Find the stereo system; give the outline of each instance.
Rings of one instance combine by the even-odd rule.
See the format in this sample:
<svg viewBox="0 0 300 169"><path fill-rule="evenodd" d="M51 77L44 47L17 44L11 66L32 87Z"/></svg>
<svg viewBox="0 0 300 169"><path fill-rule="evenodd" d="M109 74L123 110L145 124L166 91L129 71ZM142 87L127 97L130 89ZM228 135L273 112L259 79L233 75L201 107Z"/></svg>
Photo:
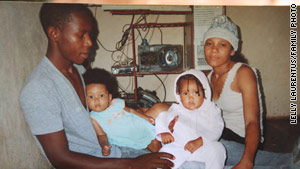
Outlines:
<svg viewBox="0 0 300 169"><path fill-rule="evenodd" d="M133 65L125 66L121 66L117 65L119 66L112 66L111 69L112 74L122 74L133 73L134 71L134 67ZM137 71L137 66L135 70Z"/></svg>
<svg viewBox="0 0 300 169"><path fill-rule="evenodd" d="M148 45L148 43L142 43L142 45L139 45L138 48L139 72L172 72L179 71L183 70L183 46L181 45L173 45L169 44L157 45Z"/></svg>
<svg viewBox="0 0 300 169"><path fill-rule="evenodd" d="M158 44L148 45L147 39L143 39L141 45L138 45L138 59L137 57L138 62L136 66L132 64L128 65L122 65L112 66L111 69L112 74L129 74L135 71L141 73L169 72L170 73L175 72L179 72L191 66L190 58L184 58L183 54L184 48L183 50L183 45L177 44ZM190 53L185 54L190 56Z"/></svg>

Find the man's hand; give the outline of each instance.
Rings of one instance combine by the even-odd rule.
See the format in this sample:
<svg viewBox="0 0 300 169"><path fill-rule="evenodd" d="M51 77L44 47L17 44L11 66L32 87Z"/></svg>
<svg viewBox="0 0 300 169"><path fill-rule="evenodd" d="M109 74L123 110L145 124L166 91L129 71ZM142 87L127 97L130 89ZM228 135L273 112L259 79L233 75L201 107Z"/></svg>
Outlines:
<svg viewBox="0 0 300 169"><path fill-rule="evenodd" d="M161 133L161 137L163 144L167 144L173 142L174 142L174 137L169 133Z"/></svg>
<svg viewBox="0 0 300 169"><path fill-rule="evenodd" d="M187 150L191 152L192 153L202 146L203 144L203 142L202 137L198 137L200 138L190 141L185 145L184 150Z"/></svg>
<svg viewBox="0 0 300 169"><path fill-rule="evenodd" d="M56 132L50 134L42 135L37 135L37 137L44 149L46 154L52 165L56 168L64 168L81 169L85 168L92 169L100 168L105 169L109 168L136 169L155 169L159 168L166 169L170 169L175 165L168 159L174 159L174 156L168 153L151 153L147 154L134 158L99 158L85 154L75 152L68 150L68 144L64 130ZM81 161L85 161L84 163Z"/></svg>
<svg viewBox="0 0 300 169"><path fill-rule="evenodd" d="M168 153L163 153L159 152L161 153L153 153L142 155L134 159L133 160L131 167L133 169L155 169L159 168L166 169L171 169L174 165L169 159L174 159L174 156Z"/></svg>

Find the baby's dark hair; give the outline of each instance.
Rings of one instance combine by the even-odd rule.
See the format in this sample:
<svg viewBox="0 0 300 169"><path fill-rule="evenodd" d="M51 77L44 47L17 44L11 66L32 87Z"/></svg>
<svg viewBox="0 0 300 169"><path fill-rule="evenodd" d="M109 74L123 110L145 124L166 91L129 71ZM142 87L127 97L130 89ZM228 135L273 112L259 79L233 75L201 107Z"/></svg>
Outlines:
<svg viewBox="0 0 300 169"><path fill-rule="evenodd" d="M120 97L120 94L118 90L118 82L115 76L113 75L109 72L104 69L96 68L92 68L94 69L89 69L84 73L83 77L86 85L93 84L101 84L105 85L109 93L112 94L112 98L116 98Z"/></svg>
<svg viewBox="0 0 300 169"><path fill-rule="evenodd" d="M181 84L182 80L186 80L188 81L193 80L195 81L197 85L197 89L199 89L200 86L201 88L203 93L203 97L205 98L205 94L204 89L202 83L199 81L200 80L193 75L191 74L187 74L182 76L177 80L176 85L176 93L179 94L181 93Z"/></svg>
<svg viewBox="0 0 300 169"><path fill-rule="evenodd" d="M42 24L43 29L47 36L47 31L48 27L53 26L57 28L62 28L63 24L69 23L71 20L70 14L74 13L75 12L84 12L91 16L91 18L94 18L92 13L87 7L87 5L81 4L72 4L54 3L44 3L41 8L40 11L39 15L41 24Z"/></svg>

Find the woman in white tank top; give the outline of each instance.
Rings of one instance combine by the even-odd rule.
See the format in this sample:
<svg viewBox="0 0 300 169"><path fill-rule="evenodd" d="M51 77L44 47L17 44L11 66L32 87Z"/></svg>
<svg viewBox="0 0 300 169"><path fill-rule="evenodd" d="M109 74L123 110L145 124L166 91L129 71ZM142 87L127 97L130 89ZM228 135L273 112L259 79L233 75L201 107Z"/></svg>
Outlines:
<svg viewBox="0 0 300 169"><path fill-rule="evenodd" d="M288 163L280 160L290 158L291 154L279 154L262 151L257 151L260 141L263 141L263 137L260 136L260 127L262 130L262 119L260 120L262 109L261 105L259 103L259 98L256 74L250 67L241 63L232 61L230 57L234 56L238 48L239 41L237 27L227 16L219 16L214 19L209 29L204 35L204 50L206 62L214 69L208 73L208 78L210 82L212 90L212 99L223 112L223 116L225 124L221 142L223 143L227 150L227 154L228 158L226 164L226 168L231 165L235 169L242 169L263 168L272 165L277 167L283 163ZM263 167L257 167L257 165L261 165ZM224 139L231 140L229 141L224 141Z"/></svg>

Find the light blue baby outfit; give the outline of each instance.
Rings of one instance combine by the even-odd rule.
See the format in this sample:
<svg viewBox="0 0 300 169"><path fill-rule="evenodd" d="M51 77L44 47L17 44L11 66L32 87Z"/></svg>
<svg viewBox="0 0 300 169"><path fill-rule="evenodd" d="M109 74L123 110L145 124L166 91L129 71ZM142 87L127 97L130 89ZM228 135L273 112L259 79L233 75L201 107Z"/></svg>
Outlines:
<svg viewBox="0 0 300 169"><path fill-rule="evenodd" d="M155 138L155 129L153 125L146 120L132 113L128 112L124 110L125 105L124 100L120 99L114 99L110 107L101 112L95 112L93 111L89 113L91 117L95 118L106 134L108 138L109 143L120 146L129 147L136 149L142 149L146 148L151 141Z"/></svg>

